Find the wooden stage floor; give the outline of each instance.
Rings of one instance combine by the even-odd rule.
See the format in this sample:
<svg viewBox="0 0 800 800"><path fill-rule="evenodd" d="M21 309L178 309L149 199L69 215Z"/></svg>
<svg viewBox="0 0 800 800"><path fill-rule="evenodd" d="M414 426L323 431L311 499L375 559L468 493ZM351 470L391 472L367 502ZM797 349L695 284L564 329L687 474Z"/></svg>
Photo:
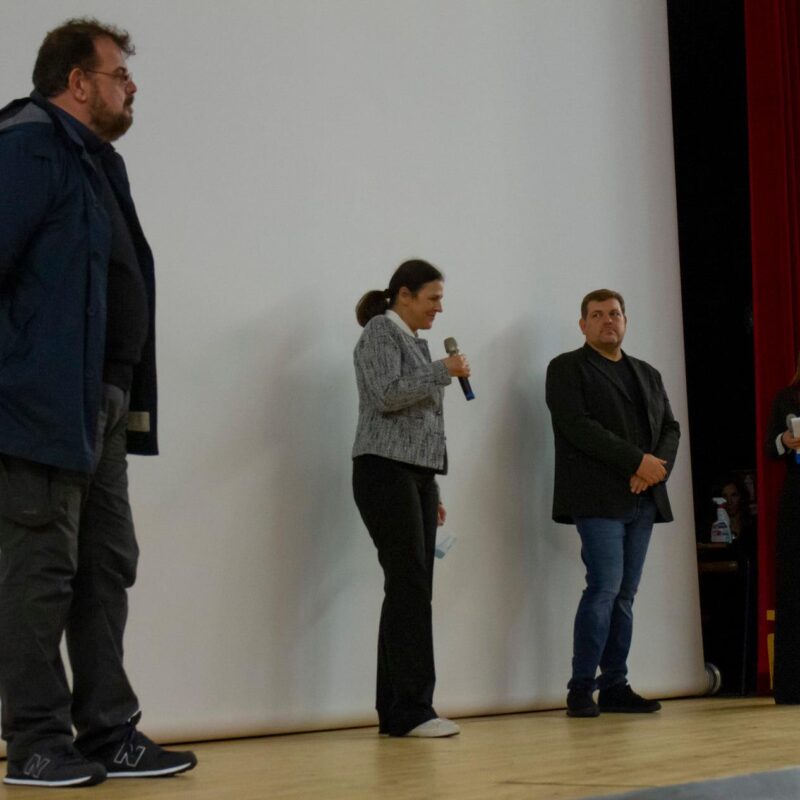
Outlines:
<svg viewBox="0 0 800 800"><path fill-rule="evenodd" d="M378 736L375 727L206 743L193 746L201 762L194 772L168 780L111 780L99 786L72 790L46 790L18 787L0 787L0 800L35 800L58 797L67 800L184 800L261 800L266 798L360 800L409 800L419 798L457 798L461 800L511 800L579 798L737 774L776 769L800 764L800 707L776 707L769 698L706 698L666 701L661 712L654 715L605 715L595 719L568 719L563 710L460 720L462 734L449 740L390 739Z"/></svg>

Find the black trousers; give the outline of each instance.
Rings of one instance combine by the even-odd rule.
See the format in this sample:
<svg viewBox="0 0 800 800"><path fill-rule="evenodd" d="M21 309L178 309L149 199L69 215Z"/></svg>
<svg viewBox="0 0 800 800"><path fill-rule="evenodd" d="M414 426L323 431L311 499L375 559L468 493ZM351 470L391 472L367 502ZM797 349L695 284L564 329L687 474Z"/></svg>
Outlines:
<svg viewBox="0 0 800 800"><path fill-rule="evenodd" d="M434 472L373 455L355 457L353 464L353 488L356 504L378 552L378 558L384 573L384 598L379 627L376 703L380 732L401 736L420 724L437 716L432 704L435 680L432 628L432 582L439 496Z"/></svg>
<svg viewBox="0 0 800 800"><path fill-rule="evenodd" d="M790 472L785 480L780 499L776 535L776 586L774 672L774 701L779 704L800 704L800 577L800 494L800 475Z"/></svg>
<svg viewBox="0 0 800 800"><path fill-rule="evenodd" d="M24 760L38 746L73 742L73 724L78 731L77 746L86 753L122 735L126 721L136 715L139 705L123 667L123 634L127 618L127 590L135 580L138 552L128 499L126 447L127 396L121 389L107 385L99 418L94 474L85 476L6 456L2 457L3 495L0 499L0 693L3 738L7 741L9 760ZM60 642L65 632L73 679L73 691L69 687L60 653Z"/></svg>

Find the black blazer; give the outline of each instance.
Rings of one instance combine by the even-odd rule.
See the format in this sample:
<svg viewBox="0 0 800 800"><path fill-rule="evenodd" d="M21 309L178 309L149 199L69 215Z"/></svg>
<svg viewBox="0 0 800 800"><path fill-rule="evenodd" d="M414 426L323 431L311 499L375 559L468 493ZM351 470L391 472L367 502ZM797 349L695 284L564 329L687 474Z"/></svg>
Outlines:
<svg viewBox="0 0 800 800"><path fill-rule="evenodd" d="M638 468L644 454L635 442L636 409L622 382L614 379L602 366L603 357L587 344L582 348L557 356L548 366L546 385L546 401L550 410L555 437L555 477L553 507L553 520L569 524L578 516L624 517L634 512L636 497L630 490L629 480ZM659 372L645 362L627 355L642 392L650 425L650 453L665 460L668 477L674 465L680 433L679 423L675 421ZM656 522L672 521L672 516L665 481L650 489L657 511Z"/></svg>

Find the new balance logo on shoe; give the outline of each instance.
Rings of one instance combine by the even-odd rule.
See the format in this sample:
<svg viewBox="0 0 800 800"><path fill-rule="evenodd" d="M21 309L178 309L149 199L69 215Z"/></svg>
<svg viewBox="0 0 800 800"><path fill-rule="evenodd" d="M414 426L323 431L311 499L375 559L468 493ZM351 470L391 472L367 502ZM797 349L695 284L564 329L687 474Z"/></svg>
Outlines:
<svg viewBox="0 0 800 800"><path fill-rule="evenodd" d="M144 755L146 747L142 746L132 746L125 742L113 758L113 763L117 765L130 767L131 768L136 768Z"/></svg>
<svg viewBox="0 0 800 800"><path fill-rule="evenodd" d="M51 763L50 759L35 753L28 760L23 770L23 774L29 777L36 779L40 779L44 769Z"/></svg>

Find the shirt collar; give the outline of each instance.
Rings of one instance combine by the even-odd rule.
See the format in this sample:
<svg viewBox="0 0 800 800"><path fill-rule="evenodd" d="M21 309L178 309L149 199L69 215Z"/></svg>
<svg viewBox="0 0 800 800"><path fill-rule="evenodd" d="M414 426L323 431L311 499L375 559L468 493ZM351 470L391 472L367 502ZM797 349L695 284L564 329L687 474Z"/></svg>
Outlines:
<svg viewBox="0 0 800 800"><path fill-rule="evenodd" d="M418 339L418 336L397 313L390 309L385 312L385 316L398 326L404 332Z"/></svg>
<svg viewBox="0 0 800 800"><path fill-rule="evenodd" d="M73 116L58 106L50 102L45 98L39 96L49 107L79 138L88 152L93 154L101 151L112 146L109 143L99 137L90 129Z"/></svg>

